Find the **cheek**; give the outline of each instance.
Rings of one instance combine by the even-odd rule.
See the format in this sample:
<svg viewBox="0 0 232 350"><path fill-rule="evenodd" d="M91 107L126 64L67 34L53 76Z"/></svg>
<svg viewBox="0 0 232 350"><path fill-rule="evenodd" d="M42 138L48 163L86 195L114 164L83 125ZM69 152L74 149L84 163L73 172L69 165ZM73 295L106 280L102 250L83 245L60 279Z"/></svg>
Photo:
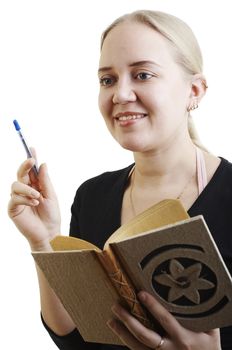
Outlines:
<svg viewBox="0 0 232 350"><path fill-rule="evenodd" d="M99 94L98 99L98 103L99 109L104 118L110 113L111 105L111 100L109 95L110 94L104 91L100 91Z"/></svg>
<svg viewBox="0 0 232 350"><path fill-rule="evenodd" d="M147 91L142 93L138 96L139 98L139 99L145 107L147 111L153 115L153 114L157 114L165 103L166 98L165 97L163 93L159 91Z"/></svg>
<svg viewBox="0 0 232 350"><path fill-rule="evenodd" d="M104 104L103 103L102 96L101 92L99 92L98 99L98 106L101 113L102 113Z"/></svg>
<svg viewBox="0 0 232 350"><path fill-rule="evenodd" d="M178 86L174 86L173 88L167 89L162 89L158 90L158 88L152 96L146 98L150 101L150 106L158 113L171 114L180 113L181 110L181 113L184 105L185 107L185 101L186 97Z"/></svg>
<svg viewBox="0 0 232 350"><path fill-rule="evenodd" d="M167 87L163 83L159 82L151 83L147 82L147 84L144 84L143 88L136 91L138 99L149 109L151 110L151 111L161 107L167 103L167 98L169 94Z"/></svg>

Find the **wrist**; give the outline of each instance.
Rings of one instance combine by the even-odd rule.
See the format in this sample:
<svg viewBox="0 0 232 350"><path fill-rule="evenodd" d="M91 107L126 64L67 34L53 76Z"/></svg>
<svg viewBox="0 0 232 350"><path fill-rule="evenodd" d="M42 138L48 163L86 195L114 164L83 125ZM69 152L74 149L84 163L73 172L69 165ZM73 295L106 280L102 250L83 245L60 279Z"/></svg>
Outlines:
<svg viewBox="0 0 232 350"><path fill-rule="evenodd" d="M41 251L50 252L54 250L52 248L50 242L51 239L45 239L47 240L36 242L29 242L29 243L31 250L32 251L36 252L37 251ZM55 237L56 236L52 237L55 238Z"/></svg>

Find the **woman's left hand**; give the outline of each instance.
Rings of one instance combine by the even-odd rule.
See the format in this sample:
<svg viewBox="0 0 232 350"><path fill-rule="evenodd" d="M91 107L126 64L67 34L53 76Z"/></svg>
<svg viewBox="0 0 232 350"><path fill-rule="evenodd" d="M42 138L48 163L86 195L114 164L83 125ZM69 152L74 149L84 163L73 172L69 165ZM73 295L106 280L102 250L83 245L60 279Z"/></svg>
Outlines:
<svg viewBox="0 0 232 350"><path fill-rule="evenodd" d="M136 319L122 307L118 305L114 305L112 309L117 318L108 321L108 325L129 349L134 350L150 350L148 349L171 350L217 350L221 350L220 341L220 336L219 329L215 329L208 332L203 332L197 333L189 330L180 325L180 323L153 297L148 293L144 292L140 292L138 296L140 300L149 311L163 328L167 334L163 338L156 332L145 327Z"/></svg>

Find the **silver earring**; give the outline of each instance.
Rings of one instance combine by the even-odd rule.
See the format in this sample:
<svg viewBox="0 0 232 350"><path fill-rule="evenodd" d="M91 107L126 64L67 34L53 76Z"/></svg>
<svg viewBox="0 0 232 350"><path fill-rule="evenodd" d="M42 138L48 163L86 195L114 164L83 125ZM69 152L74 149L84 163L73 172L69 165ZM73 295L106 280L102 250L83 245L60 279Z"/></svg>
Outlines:
<svg viewBox="0 0 232 350"><path fill-rule="evenodd" d="M198 104L197 101L193 101L187 109L188 113L189 112L198 108Z"/></svg>

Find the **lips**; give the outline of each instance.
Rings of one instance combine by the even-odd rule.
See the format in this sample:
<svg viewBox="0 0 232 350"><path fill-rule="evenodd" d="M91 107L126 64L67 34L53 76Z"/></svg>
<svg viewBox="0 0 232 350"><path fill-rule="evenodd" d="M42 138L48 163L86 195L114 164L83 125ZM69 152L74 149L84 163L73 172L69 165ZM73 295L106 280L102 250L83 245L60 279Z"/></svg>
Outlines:
<svg viewBox="0 0 232 350"><path fill-rule="evenodd" d="M132 120L141 119L147 116L147 114L145 113L128 112L127 112L123 113L119 113L114 116L114 120L115 119L119 121L127 121Z"/></svg>

